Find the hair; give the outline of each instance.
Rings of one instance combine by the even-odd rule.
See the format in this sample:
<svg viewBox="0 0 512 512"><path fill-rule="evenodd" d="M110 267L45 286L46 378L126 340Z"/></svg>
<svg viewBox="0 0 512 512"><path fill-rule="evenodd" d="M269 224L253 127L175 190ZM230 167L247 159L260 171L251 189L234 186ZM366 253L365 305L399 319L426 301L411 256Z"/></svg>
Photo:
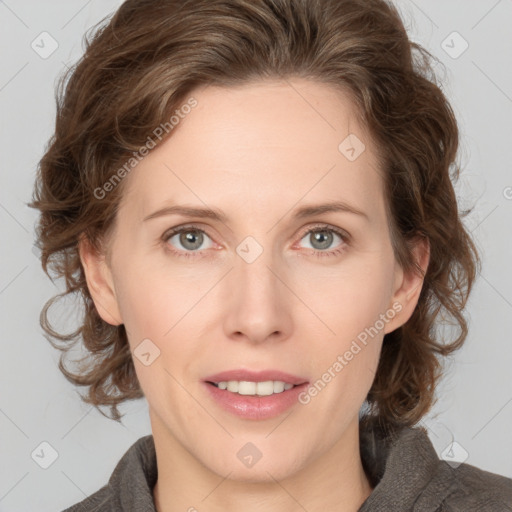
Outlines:
<svg viewBox="0 0 512 512"><path fill-rule="evenodd" d="M147 144L194 89L204 85L231 87L268 79L304 78L336 87L350 95L360 119L378 149L394 256L403 268L423 274L423 286L414 312L405 324L384 336L377 372L365 402L369 407L366 419L386 428L415 425L435 403L435 386L443 371L439 356L447 356L463 344L468 331L463 311L480 263L478 252L461 220L468 212L459 212L453 185L461 169L456 162L459 134L455 116L433 70L434 57L420 45L409 40L398 10L385 0L126 0L117 11L92 27L93 37L85 36L85 53L60 79L55 94L57 106L55 130L40 161L30 207L41 210L36 236L44 272L65 279L66 290L46 302L39 318L47 340L62 352L58 367L71 383L89 388L82 400L97 407L110 406L113 420L120 421L117 404L144 396L136 375L124 325L113 326L101 319L89 292L79 254L79 240L83 235L98 252L112 229L125 186L120 168L142 151ZM81 300L82 318L76 331L66 334L55 331L47 315L53 302L75 293ZM62 364L68 351L82 340L88 359L79 360L79 373L72 373ZM430 248L430 262L424 274L413 257L413 242L426 237ZM438 328L442 320L455 327L449 339L442 339ZM166 135L152 142L158 146L173 133L166 129ZM105 195L107 181L112 184L117 170L117 184Z"/></svg>

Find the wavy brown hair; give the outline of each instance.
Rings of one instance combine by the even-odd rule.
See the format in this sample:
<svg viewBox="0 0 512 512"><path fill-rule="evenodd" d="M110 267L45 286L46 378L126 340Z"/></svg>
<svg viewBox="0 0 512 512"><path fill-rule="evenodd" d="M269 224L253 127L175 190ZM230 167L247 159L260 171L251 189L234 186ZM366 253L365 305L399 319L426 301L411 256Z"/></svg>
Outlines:
<svg viewBox="0 0 512 512"><path fill-rule="evenodd" d="M459 136L456 118L432 68L433 55L408 38L399 11L389 2L377 0L126 0L114 14L103 19L85 37L85 53L80 60L60 77L56 94L57 109L55 129L39 165L31 206L41 211L37 232L42 265L47 275L65 279L66 290L48 301L41 312L41 324L47 339L62 352L58 367L72 384L89 387L82 400L95 406L111 406L112 419L121 420L117 404L144 396L138 381L124 326L112 326L101 319L91 298L78 252L78 240L83 235L100 252L114 222L124 186L123 180L103 197L94 194L130 159L198 86L208 84L229 87L257 80L300 77L335 86L348 93L377 148L385 181L386 204L394 254L404 269L422 271L413 259L412 244L416 237L426 237L430 245L430 259L416 310L404 325L384 337L379 365L366 401L372 421L385 426L416 424L435 402L435 385L442 372L440 358L460 348L468 333L463 311L480 263L477 250L462 223L453 186L461 168L455 163ZM78 296L83 317L74 333L57 333L48 318L50 305L71 293ZM87 353L74 374L63 365L67 352L79 341ZM437 327L441 318L457 327L451 339L441 339ZM157 144L173 134L169 131Z"/></svg>

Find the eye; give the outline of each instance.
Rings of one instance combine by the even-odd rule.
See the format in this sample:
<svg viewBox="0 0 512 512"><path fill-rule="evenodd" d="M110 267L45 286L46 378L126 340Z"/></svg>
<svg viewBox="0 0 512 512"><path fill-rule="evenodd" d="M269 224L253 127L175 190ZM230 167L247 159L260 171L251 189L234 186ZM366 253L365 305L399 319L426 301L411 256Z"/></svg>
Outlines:
<svg viewBox="0 0 512 512"><path fill-rule="evenodd" d="M197 252L204 249L208 249L212 247L211 243L205 247L202 246L206 238L211 240L209 236L202 230L193 226L181 226L183 227L174 228L164 234L162 238L165 243L179 248L178 250L170 249L172 252L185 257L195 256L196 255L186 253Z"/></svg>
<svg viewBox="0 0 512 512"><path fill-rule="evenodd" d="M204 250L213 248L212 240L205 231L193 225L186 225L170 229L163 234L162 240L165 244L165 248L174 255L181 257L199 257L208 256L208 254L202 254ZM314 255L320 257L337 255L344 251L350 239L349 235L341 230L332 227L328 225L318 225L305 232L300 240L309 240L311 245L307 248L314 250ZM336 238L341 241L335 249L329 250ZM210 240L209 245L203 246L205 240Z"/></svg>
<svg viewBox="0 0 512 512"><path fill-rule="evenodd" d="M348 242L349 236L340 230L331 227L327 225L320 225L308 230L301 239L311 241L309 248L315 250L315 254L320 257L325 256L329 256L339 254L344 250ZM336 237L342 242L334 250L328 250L332 245Z"/></svg>

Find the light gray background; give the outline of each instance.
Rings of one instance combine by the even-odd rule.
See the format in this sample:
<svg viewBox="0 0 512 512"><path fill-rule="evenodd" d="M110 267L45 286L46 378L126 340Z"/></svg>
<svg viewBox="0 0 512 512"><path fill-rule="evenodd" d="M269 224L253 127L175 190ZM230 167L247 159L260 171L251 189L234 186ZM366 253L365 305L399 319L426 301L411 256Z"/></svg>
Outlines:
<svg viewBox="0 0 512 512"><path fill-rule="evenodd" d="M1 67L0 71L1 147L0 227L2 232L0 291L2 337L0 363L0 511L58 511L77 502L106 484L118 460L138 438L151 432L145 399L121 406L126 415L122 426L101 416L95 409L81 403L75 389L59 372L57 364L60 353L52 348L42 335L39 325L39 312L45 301L63 286L51 284L42 271L33 244L37 212L28 208L35 170L55 123L54 86L57 76L83 53L82 37L86 29L119 6L120 0L0 1ZM477 204L466 224L476 238L483 257L483 267L469 305L470 334L465 345L446 366L447 374L438 389L439 402L423 423L429 430L429 435L441 457L454 438L457 443L452 454L480 468L512 477L512 400L510 319L512 314L512 272L510 265L512 250L512 130L512 31L512 2L508 0L451 1L397 0L411 38L423 44L447 66L444 87L458 118L461 131L460 160L465 169L457 189L462 207ZM56 51L44 59L30 47L33 41L42 46L40 33L46 31L59 43ZM50 459L51 449L41 443L48 442L59 457L45 470L39 464ZM456 30L469 45L465 52L454 58L464 46ZM72 323L70 309L60 313Z"/></svg>

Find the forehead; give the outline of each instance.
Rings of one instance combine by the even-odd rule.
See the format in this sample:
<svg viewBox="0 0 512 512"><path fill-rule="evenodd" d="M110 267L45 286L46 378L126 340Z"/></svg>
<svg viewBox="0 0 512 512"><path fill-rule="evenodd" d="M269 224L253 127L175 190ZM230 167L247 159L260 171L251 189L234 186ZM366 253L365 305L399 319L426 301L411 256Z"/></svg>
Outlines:
<svg viewBox="0 0 512 512"><path fill-rule="evenodd" d="M280 210L305 198L312 201L346 199L364 206L378 205L381 200L381 176L375 148L360 121L350 95L331 86L306 80L262 81L229 88L212 86L201 87L190 94L196 101L196 106L183 115L169 138L146 156L130 174L126 201L138 206L140 216L170 199L197 203L230 204L238 211L252 207L269 208L270 203L280 205Z"/></svg>

